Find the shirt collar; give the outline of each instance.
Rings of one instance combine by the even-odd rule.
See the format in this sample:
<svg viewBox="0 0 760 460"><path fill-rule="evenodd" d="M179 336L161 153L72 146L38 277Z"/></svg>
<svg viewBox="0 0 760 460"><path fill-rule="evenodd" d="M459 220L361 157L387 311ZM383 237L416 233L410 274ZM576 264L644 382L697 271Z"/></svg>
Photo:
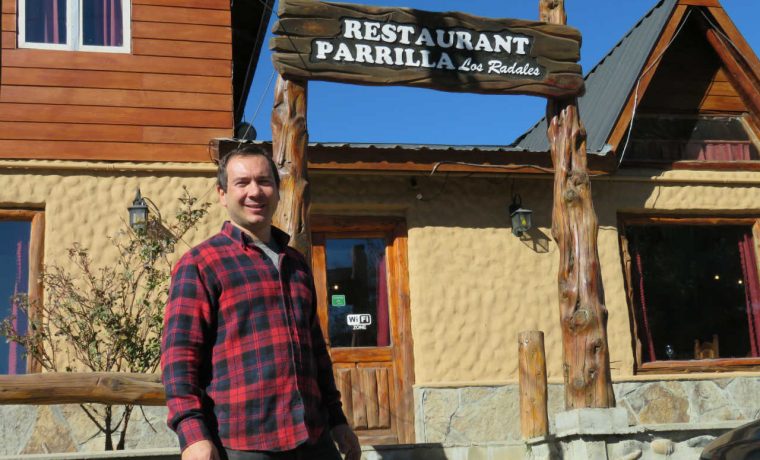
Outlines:
<svg viewBox="0 0 760 460"><path fill-rule="evenodd" d="M225 221L222 227L221 232L231 238L233 241L240 242L241 245L245 246L254 242L251 236L244 232L238 227L229 221ZM284 250L287 246L290 239L290 236L285 232L276 227L272 226L271 229L271 235L280 248L280 252L284 252Z"/></svg>

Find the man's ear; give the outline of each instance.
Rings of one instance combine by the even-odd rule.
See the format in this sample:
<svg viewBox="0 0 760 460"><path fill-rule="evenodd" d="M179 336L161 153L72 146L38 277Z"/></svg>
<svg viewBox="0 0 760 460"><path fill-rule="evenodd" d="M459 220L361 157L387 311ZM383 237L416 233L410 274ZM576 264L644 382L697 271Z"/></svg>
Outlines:
<svg viewBox="0 0 760 460"><path fill-rule="evenodd" d="M219 197L219 201L222 206L226 208L227 207L226 200L226 193L222 188L221 186L217 185L216 188Z"/></svg>

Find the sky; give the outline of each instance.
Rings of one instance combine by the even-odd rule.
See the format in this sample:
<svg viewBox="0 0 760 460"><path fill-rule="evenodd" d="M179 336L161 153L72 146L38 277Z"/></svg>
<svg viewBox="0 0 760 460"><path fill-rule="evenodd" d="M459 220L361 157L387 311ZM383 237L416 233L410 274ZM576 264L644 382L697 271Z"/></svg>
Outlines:
<svg viewBox="0 0 760 460"><path fill-rule="evenodd" d="M308 82L308 104L307 123L310 142L397 143L462 145L507 145L531 127L544 115L546 102L542 97L513 95L486 95L451 93L419 88L397 87L376 87L313 81ZM658 0L565 0L569 25L580 30L582 35L581 60L584 75L592 68ZM430 11L458 11L491 18L538 19L538 0L371 0L350 2L369 5L413 8ZM243 118L254 125L259 140L271 140L270 120L275 79L268 45L271 35L269 31L263 45ZM756 26L760 15L760 0L721 0L722 5L752 48L760 55L760 29ZM277 16L273 12L269 30Z"/></svg>

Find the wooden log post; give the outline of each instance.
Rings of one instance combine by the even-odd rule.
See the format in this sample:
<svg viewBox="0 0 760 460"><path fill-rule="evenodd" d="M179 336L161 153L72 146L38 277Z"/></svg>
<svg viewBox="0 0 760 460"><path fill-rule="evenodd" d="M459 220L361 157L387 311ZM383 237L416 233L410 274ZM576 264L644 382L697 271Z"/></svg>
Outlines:
<svg viewBox="0 0 760 460"><path fill-rule="evenodd" d="M586 133L579 116L576 97L561 99L547 99L547 131L554 168L554 195L552 233L560 251L560 265L558 279L561 325L563 340L563 367L566 409L614 407L615 403L611 381L609 354L606 327L608 313L605 306L597 245L598 223L592 200L586 153ZM564 0L540 0L540 20L555 24L566 24Z"/></svg>
<svg viewBox="0 0 760 460"><path fill-rule="evenodd" d="M547 387L546 364L544 345L544 335L542 331L524 331L519 333L518 342L519 376L520 410L521 432L523 439L527 439L549 435L549 430L547 407Z"/></svg>
<svg viewBox="0 0 760 460"><path fill-rule="evenodd" d="M109 372L105 373L47 373L20 375L0 375L0 404L57 404L80 403L123 404L158 406L165 405L165 392L159 374L141 374Z"/></svg>
<svg viewBox="0 0 760 460"><path fill-rule="evenodd" d="M271 121L273 158L280 172L281 179L280 190L280 202L273 223L291 236L290 245L301 252L310 264L311 258L311 235L309 223L309 214L310 202L307 157L308 134L307 129L307 82L288 80L279 75L275 88L274 102Z"/></svg>

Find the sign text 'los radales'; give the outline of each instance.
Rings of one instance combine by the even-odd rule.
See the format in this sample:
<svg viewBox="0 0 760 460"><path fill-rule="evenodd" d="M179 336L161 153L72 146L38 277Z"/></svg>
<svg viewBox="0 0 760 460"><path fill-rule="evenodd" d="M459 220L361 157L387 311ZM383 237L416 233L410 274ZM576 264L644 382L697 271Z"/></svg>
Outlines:
<svg viewBox="0 0 760 460"><path fill-rule="evenodd" d="M280 18L273 30L277 35L271 42L275 67L285 78L325 80L373 85L400 85L424 87L447 91L509 94L531 94L553 97L575 95L582 91L583 83L580 66L576 63L579 57L580 33L569 27L522 20L481 18L461 13L434 13L402 8L386 8L305 0L281 0L279 14Z"/></svg>

